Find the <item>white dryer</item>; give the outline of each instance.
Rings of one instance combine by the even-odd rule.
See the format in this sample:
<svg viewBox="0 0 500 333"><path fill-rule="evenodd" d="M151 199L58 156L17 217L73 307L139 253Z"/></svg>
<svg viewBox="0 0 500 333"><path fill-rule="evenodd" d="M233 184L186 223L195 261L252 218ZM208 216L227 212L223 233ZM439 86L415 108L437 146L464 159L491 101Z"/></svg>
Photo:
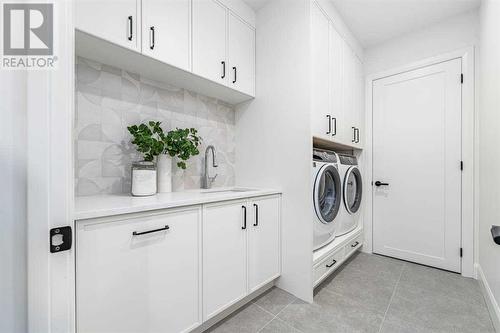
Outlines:
<svg viewBox="0 0 500 333"><path fill-rule="evenodd" d="M338 168L338 155L334 152L325 150L313 149L313 156L312 180L313 186L313 218L314 250L324 246L332 241L336 236L336 230L339 224L338 218L340 209L342 204L342 180Z"/></svg>
<svg viewBox="0 0 500 333"><path fill-rule="evenodd" d="M339 169L342 179L343 204L340 215L340 220L341 222L337 230L337 236L343 235L353 230L358 226L360 214L360 210L362 199L362 193L363 189L361 172L358 167L357 159L354 155L338 154L339 160Z"/></svg>

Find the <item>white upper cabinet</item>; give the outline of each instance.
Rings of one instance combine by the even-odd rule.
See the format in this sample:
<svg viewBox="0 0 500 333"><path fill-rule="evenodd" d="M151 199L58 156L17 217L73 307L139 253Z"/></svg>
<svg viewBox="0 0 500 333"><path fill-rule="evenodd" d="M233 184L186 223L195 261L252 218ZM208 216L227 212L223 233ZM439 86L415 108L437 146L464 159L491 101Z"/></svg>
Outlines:
<svg viewBox="0 0 500 333"><path fill-rule="evenodd" d="M193 69L194 73L242 92L251 96L255 95L255 29L241 19L234 13L215 0L193 0Z"/></svg>
<svg viewBox="0 0 500 333"><path fill-rule="evenodd" d="M312 91L312 116L313 114L312 125L313 135L322 138L329 139L334 131L334 122L330 113L329 92L329 38L329 23L328 19L317 5L313 4L311 9L312 29L311 42L312 40Z"/></svg>
<svg viewBox="0 0 500 333"><path fill-rule="evenodd" d="M141 46L140 39L141 35L140 0L115 0L111 1L93 0L77 0L75 5L76 19L76 28L82 31L101 38L124 47L139 51Z"/></svg>
<svg viewBox="0 0 500 333"><path fill-rule="evenodd" d="M252 219L248 226L249 230L248 260L249 274L249 293L255 291L280 275L280 201L278 197L267 197L258 199L250 203L249 209L252 209Z"/></svg>
<svg viewBox="0 0 500 333"><path fill-rule="evenodd" d="M186 332L202 324L200 283L201 269L201 207L195 208L175 210L160 214L145 214L134 217L125 216L85 222L77 222L76 269L77 331L81 333L92 332Z"/></svg>
<svg viewBox="0 0 500 333"><path fill-rule="evenodd" d="M255 94L255 29L239 18L230 11L228 22L228 62L230 69L230 74L228 78L228 84L233 88L252 96Z"/></svg>
<svg viewBox="0 0 500 333"><path fill-rule="evenodd" d="M191 2L190 0L142 0L142 16L143 20L142 29L142 52L156 59L185 70L190 70L190 58Z"/></svg>
<svg viewBox="0 0 500 333"><path fill-rule="evenodd" d="M215 0L193 0L193 72L210 80L224 84L227 80L229 73L229 68L226 57L226 42L227 40L226 31L227 9Z"/></svg>

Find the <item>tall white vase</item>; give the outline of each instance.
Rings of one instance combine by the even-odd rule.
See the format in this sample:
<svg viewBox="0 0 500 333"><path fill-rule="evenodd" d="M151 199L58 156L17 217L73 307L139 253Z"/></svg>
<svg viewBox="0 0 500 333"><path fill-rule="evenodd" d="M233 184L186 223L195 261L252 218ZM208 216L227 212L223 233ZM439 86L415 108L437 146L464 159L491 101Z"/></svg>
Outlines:
<svg viewBox="0 0 500 333"><path fill-rule="evenodd" d="M157 181L158 193L172 192L172 157L167 154L160 154L157 158Z"/></svg>

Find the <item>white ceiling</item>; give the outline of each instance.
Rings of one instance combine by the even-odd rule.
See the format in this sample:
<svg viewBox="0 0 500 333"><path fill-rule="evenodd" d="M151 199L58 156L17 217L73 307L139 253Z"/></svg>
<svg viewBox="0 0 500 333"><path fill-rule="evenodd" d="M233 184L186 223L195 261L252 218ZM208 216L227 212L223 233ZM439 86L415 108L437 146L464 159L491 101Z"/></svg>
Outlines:
<svg viewBox="0 0 500 333"><path fill-rule="evenodd" d="M265 5L270 0L242 0L255 11L257 11Z"/></svg>
<svg viewBox="0 0 500 333"><path fill-rule="evenodd" d="M476 8L480 6L480 0L331 0L343 18L346 24L355 36L364 47L368 47L419 29L421 29L445 19ZM250 0L256 2L265 2L265 0Z"/></svg>

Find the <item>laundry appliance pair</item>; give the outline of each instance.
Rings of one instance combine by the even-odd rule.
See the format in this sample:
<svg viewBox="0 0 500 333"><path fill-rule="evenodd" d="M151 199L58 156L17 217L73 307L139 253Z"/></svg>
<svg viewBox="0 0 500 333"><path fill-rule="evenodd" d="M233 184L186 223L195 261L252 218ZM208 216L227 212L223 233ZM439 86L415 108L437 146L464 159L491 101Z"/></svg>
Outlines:
<svg viewBox="0 0 500 333"><path fill-rule="evenodd" d="M314 250L318 249L328 244L333 241L335 237L347 234L355 229L359 223L359 219L362 196L362 179L357 160L355 156L347 154L337 154L336 152L322 149L313 149L313 156L312 180L313 188L313 210Z"/></svg>

